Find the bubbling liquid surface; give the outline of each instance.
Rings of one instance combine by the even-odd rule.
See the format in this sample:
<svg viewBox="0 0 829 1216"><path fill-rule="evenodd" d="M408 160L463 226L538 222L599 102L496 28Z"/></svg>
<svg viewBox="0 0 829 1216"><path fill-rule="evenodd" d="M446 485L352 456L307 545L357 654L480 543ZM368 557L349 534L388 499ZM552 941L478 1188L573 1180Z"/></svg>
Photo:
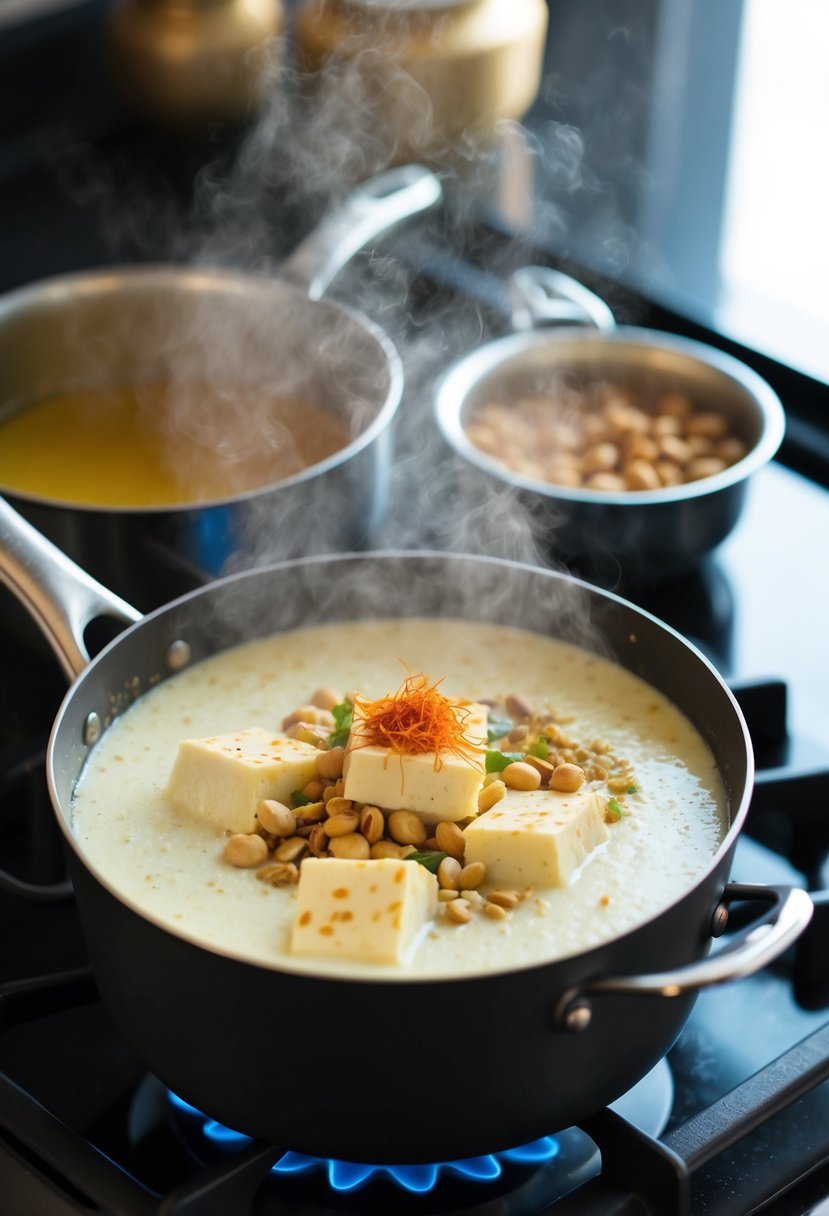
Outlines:
<svg viewBox="0 0 829 1216"><path fill-rule="evenodd" d="M297 972L381 979L413 979L475 975L532 965L583 952L653 917L688 891L710 863L727 830L728 814L724 789L711 752L681 712L648 685L611 662L561 641L503 626L454 620L408 619L338 623L294 631L236 647L180 673L148 692L111 726L89 757L74 796L70 823L82 856L117 895L175 934L260 965ZM378 698L400 684L402 659L408 668L445 681L440 689L451 697L487 698L500 693L517 693L570 715L575 737L606 739L634 768L638 792L626 801L626 814L567 888L537 890L501 922L478 916L464 926L437 923L423 938L408 967L290 955L288 949L297 888L273 888L222 861L223 832L173 813L163 794L180 740L258 726L278 731L282 718L320 687L353 690Z"/></svg>
<svg viewBox="0 0 829 1216"><path fill-rule="evenodd" d="M56 394L29 405L0 422L0 483L7 492L31 495L80 506L123 508L171 507L230 498L268 486L320 462L348 444L351 437L345 422L330 409L302 399L277 395L265 387L187 383L150 383L136 386L103 386Z"/></svg>

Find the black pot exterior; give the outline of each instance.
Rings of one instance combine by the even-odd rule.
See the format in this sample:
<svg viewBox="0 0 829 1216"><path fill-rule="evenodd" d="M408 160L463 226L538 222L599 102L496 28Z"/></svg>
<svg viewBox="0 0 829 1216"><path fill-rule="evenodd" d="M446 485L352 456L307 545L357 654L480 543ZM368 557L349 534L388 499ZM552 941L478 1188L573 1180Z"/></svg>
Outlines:
<svg viewBox="0 0 829 1216"><path fill-rule="evenodd" d="M749 483L735 483L701 498L670 501L655 507L646 505L553 500L525 488L517 492L519 498L535 526L536 535L544 538L544 547L552 563L581 572L601 584L631 587L668 581L696 570L702 561L731 533L742 511ZM478 487L482 498L496 490L492 480L480 474L489 484Z"/></svg>
<svg viewBox="0 0 829 1216"><path fill-rule="evenodd" d="M580 1036L556 1028L555 1012L563 994L588 979L665 971L702 957L710 941L711 918L727 880L737 835L747 809L752 767L746 729L731 694L707 662L675 633L622 600L564 576L490 560L413 553L316 559L258 571L212 584L147 617L99 656L70 691L55 725L49 755L51 787L61 825L73 849L72 871L94 971L113 1018L153 1072L187 1101L235 1129L299 1151L381 1163L459 1158L517 1145L566 1126L622 1095L669 1049L689 1013L693 997L595 996L593 1022ZM710 745L725 784L732 820L726 840L705 874L669 908L631 933L570 959L508 973L446 981L355 982L302 976L255 966L206 950L152 924L125 904L85 865L67 823L72 789L89 750L83 742L84 721L92 710L105 719L116 694L122 708L165 673L165 656L172 641L186 639L196 660L235 643L313 620L437 614L510 622L565 638L584 638L589 615L594 648L650 682L682 708Z"/></svg>
<svg viewBox="0 0 829 1216"><path fill-rule="evenodd" d="M708 925L726 880L730 858L723 858L715 873L662 916L621 939L586 954L544 966L484 978L410 983L346 982L266 970L201 949L162 930L124 906L74 858L72 870L94 972L110 1015L156 1076L178 1095L227 1127L281 1147L316 1156L388 1164L460 1159L514 1147L560 1130L615 1100L634 1085L670 1048L690 1012L694 997L603 996L595 998L592 1025L575 1035L556 1028L554 1012L563 994L588 976L657 972L700 957L706 950Z"/></svg>

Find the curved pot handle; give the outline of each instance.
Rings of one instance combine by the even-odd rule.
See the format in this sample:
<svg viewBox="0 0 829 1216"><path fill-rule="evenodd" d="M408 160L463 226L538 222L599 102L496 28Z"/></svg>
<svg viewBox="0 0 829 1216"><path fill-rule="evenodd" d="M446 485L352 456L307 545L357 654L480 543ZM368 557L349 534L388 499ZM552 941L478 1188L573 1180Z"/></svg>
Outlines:
<svg viewBox="0 0 829 1216"><path fill-rule="evenodd" d="M509 287L511 302L511 325L516 332L556 325L591 325L603 333L615 329L615 318L609 306L597 295L571 276L544 266L527 266L513 272L509 279Z"/></svg>
<svg viewBox="0 0 829 1216"><path fill-rule="evenodd" d="M83 636L87 626L96 618L109 617L128 625L141 619L141 613L93 579L36 530L0 497L0 581L6 584L35 620L57 656L66 675L71 680L81 673L91 659Z"/></svg>
<svg viewBox="0 0 829 1216"><path fill-rule="evenodd" d="M591 997L606 994L673 997L748 976L768 965L799 937L812 917L813 903L806 891L798 888L752 884L731 883L726 888L712 920L712 935L718 936L725 928L728 904L737 901L762 901L772 904L767 913L735 937L733 941L711 956L667 972L591 980L563 995L557 1006L555 1016L557 1029L580 1031L586 1029L592 1018Z"/></svg>
<svg viewBox="0 0 829 1216"><path fill-rule="evenodd" d="M439 179L427 169L418 165L405 165L380 174L363 183L312 231L279 267L279 276L304 287L311 301L319 299L342 267L366 244L395 225L431 207L441 199L442 189Z"/></svg>

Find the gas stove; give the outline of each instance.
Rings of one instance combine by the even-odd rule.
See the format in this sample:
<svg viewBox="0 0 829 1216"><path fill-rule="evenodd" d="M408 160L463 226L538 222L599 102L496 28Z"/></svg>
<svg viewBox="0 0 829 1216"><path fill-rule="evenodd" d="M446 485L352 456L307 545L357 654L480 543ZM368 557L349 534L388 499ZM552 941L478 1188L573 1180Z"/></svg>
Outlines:
<svg viewBox="0 0 829 1216"><path fill-rule="evenodd" d="M749 723L759 766L747 831L738 846L732 876L739 881L807 885L815 895L816 916L800 943L773 967L740 983L702 993L682 1034L664 1061L612 1109L597 1112L581 1125L501 1154L459 1162L441 1162L438 1144L434 1166L381 1166L301 1158L290 1146L252 1143L163 1089L110 1024L91 976L42 774L47 733L64 688L57 667L34 628L6 596L0 602L2 862L7 872L0 881L2 988L0 995L0 1190L8 1216L75 1213L210 1216L305 1214L527 1216L581 1213L816 1213L829 1204L829 830L820 811L829 794L829 723L822 689L821 640L824 621L813 556L829 542L829 496L821 486L776 462L756 479L744 517L731 537L700 569L678 581L626 589L627 596L677 628L708 654L731 683ZM792 543L793 524L808 519L808 544Z"/></svg>
<svg viewBox="0 0 829 1216"><path fill-rule="evenodd" d="M110 1023L91 975L43 775L45 740L65 688L56 664L32 625L6 593L0 594L0 1207L5 1216L342 1216L577 1216L582 1213L806 1216L829 1213L829 833L824 809L829 798L829 707L825 695L826 553L829 549L829 474L808 431L815 388L757 354L753 364L774 382L791 413L790 438L780 457L753 482L745 514L728 540L694 573L671 582L620 588L627 597L675 627L706 653L730 683L746 714L759 766L753 804L731 875L736 881L806 885L815 897L816 917L797 945L773 967L746 980L702 994L672 1051L629 1095L575 1127L498 1155L445 1163L436 1144L434 1166L377 1166L302 1158L289 1145L254 1144L162 1088ZM383 246L381 258L358 264L337 287L387 327L409 327L417 334L436 312L467 341L505 325L504 275L517 265L541 262L575 272L613 304L618 320L664 328L729 347L718 335L570 262L557 251L520 239L488 211L448 223L445 210ZM20 143L5 142L0 160L6 195L17 199L13 223L0 238L0 289L66 269L115 260L113 246L100 246L98 201L81 200L77 175L93 163L112 203L155 187L173 212L179 185L197 169L197 153L101 123L94 88L82 116L90 140L43 163ZM429 385L450 355L446 344L412 344L403 444L422 430ZM192 575L169 566L152 593L158 603L185 589ZM78 63L94 60L95 48L70 21L66 36L77 41ZM388 291L403 277L409 290L404 313L392 309ZM424 515L408 543L444 539ZM404 508L399 503L380 542L397 542ZM293 216L274 226L281 241L308 217ZM126 244L127 258L152 257L154 248Z"/></svg>

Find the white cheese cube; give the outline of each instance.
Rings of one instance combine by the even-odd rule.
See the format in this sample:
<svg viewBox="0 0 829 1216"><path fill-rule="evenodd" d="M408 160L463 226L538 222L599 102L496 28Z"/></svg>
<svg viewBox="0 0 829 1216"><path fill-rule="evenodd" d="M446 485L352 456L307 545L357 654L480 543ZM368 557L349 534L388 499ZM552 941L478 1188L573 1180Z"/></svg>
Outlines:
<svg viewBox="0 0 829 1216"><path fill-rule="evenodd" d="M436 916L438 884L436 877L417 862L388 859L362 861L331 858L305 858L300 869L297 910L290 948L295 953L336 955L381 963L403 964L408 961L424 928Z"/></svg>
<svg viewBox="0 0 829 1216"><path fill-rule="evenodd" d="M466 840L465 859L467 864L478 861L486 866L486 885L560 887L569 884L574 873L596 847L609 838L600 800L594 792L582 790L570 794L549 790L531 791L510 791L490 810L481 815L463 831Z"/></svg>
<svg viewBox="0 0 829 1216"><path fill-rule="evenodd" d="M360 714L355 710L350 741L343 768L344 797L390 809L408 809L420 816L427 824L442 820L457 821L477 814L477 798L484 778L487 719L487 707L474 702L458 701L464 712L464 736L468 745L463 755L441 750L438 759L434 753L411 755L397 753L386 747L361 744Z"/></svg>
<svg viewBox="0 0 829 1216"><path fill-rule="evenodd" d="M215 823L217 827L236 833L251 833L256 826L255 811L262 799L274 799L291 806L291 794L316 778L316 749L313 745L275 735L260 728L251 728L236 733L181 741L167 788L167 797L177 811Z"/></svg>

